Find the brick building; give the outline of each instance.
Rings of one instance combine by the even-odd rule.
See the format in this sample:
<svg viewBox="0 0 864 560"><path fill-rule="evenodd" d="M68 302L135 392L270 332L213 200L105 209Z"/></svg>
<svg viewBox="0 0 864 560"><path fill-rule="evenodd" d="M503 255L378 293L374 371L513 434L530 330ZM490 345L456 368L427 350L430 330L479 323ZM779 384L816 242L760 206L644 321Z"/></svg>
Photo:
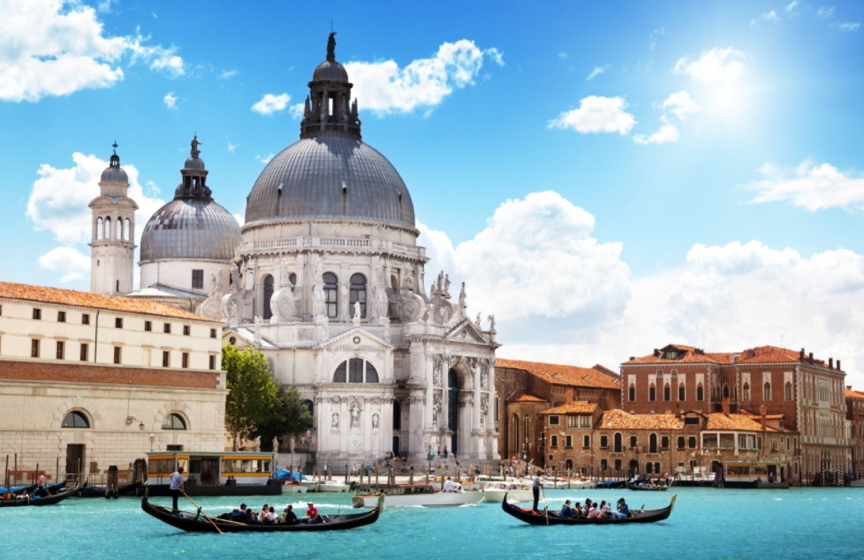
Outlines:
<svg viewBox="0 0 864 560"><path fill-rule="evenodd" d="M767 416L782 417L786 429L800 433L801 449L793 452L800 454L802 476L805 481L811 481L821 472L838 470L842 472L851 466L851 446L844 390L844 374L839 359L835 365L832 357L827 362L814 358L812 353L769 346L756 347L739 352L712 353L691 346L671 344L642 357L632 357L621 365L621 409L638 414L680 414L686 411L695 411L707 414L722 412L724 399L728 401L731 413L753 414L765 412Z"/></svg>
<svg viewBox="0 0 864 560"><path fill-rule="evenodd" d="M115 464L122 470L148 450L183 449L222 451L224 434L225 374L221 370L221 323L163 304L120 297L0 282L0 447L4 454L17 454L19 473L12 473L12 482L31 480L37 463L50 479L78 472L79 464L84 473L98 474Z"/></svg>
<svg viewBox="0 0 864 560"><path fill-rule="evenodd" d="M616 373L598 364L590 368L497 358L495 369L495 387L499 401L505 405L498 408L496 421L499 428L499 450L502 457L524 459L538 465L544 464L544 422L542 413L547 410L577 401L593 404L601 411L617 407L620 399L620 382Z"/></svg>
<svg viewBox="0 0 864 560"><path fill-rule="evenodd" d="M851 386L846 386L845 394L847 413L847 419L850 423L851 441L851 471L856 479L860 479L864 478L864 392L852 390Z"/></svg>

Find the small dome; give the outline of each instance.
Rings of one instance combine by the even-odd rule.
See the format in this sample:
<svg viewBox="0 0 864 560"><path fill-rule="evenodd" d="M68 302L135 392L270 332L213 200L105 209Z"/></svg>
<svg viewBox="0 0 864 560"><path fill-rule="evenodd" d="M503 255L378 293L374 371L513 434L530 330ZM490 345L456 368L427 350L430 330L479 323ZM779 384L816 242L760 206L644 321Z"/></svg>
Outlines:
<svg viewBox="0 0 864 560"><path fill-rule="evenodd" d="M199 158L195 157L190 157L185 161L184 169L191 170L205 170L205 166L203 160Z"/></svg>
<svg viewBox="0 0 864 560"><path fill-rule="evenodd" d="M313 74L313 82L322 81L348 82L348 77L347 72L341 64L335 61L326 60L319 65L315 70Z"/></svg>
<svg viewBox="0 0 864 560"><path fill-rule="evenodd" d="M241 240L239 225L232 215L220 205L211 200L195 199L174 199L158 210L147 223L143 231L141 241L141 262L162 259L199 259L227 261L233 258Z"/></svg>
<svg viewBox="0 0 864 560"><path fill-rule="evenodd" d="M416 228L413 204L408 189L396 169L381 153L360 140L338 136L321 136L301 140L286 148L271 160L259 176L248 198L246 212L246 223L283 218L313 218L366 219L394 223L412 228Z"/></svg>
<svg viewBox="0 0 864 560"><path fill-rule="evenodd" d="M128 183L128 177L126 172L120 166L110 166L102 172L100 182Z"/></svg>

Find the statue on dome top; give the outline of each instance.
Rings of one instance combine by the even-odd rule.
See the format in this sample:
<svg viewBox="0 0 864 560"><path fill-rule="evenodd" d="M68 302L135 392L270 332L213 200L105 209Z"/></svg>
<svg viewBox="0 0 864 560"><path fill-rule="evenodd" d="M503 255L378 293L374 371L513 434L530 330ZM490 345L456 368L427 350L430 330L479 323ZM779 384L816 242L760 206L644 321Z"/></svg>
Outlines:
<svg viewBox="0 0 864 560"><path fill-rule="evenodd" d="M335 52L336 42L335 38L336 32L330 32L328 39L327 48L327 56L328 60L335 60Z"/></svg>
<svg viewBox="0 0 864 560"><path fill-rule="evenodd" d="M200 151L197 147L202 143L197 140L197 133L191 142L191 156L196 159L199 157Z"/></svg>

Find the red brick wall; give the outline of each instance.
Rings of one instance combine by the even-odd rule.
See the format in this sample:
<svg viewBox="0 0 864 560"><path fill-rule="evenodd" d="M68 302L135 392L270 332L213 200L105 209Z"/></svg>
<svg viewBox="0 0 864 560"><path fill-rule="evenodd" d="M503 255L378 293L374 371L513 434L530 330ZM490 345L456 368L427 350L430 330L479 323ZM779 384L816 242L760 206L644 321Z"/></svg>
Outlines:
<svg viewBox="0 0 864 560"><path fill-rule="evenodd" d="M632 367L622 366L621 409L638 414L659 413L677 413L695 410L706 413L711 412L710 376L709 365L659 365L648 367ZM664 401L663 385L657 383L656 372L662 369L664 373L663 382L670 381L671 393L670 401ZM636 397L634 402L629 400L629 375L636 375ZM703 401L697 401L697 386L696 375L699 373L703 374ZM683 379L686 390L684 402L678 399L679 379ZM649 401L649 394L651 382L655 382L656 392L656 401ZM673 369L677 371L677 378L669 378Z"/></svg>
<svg viewBox="0 0 864 560"><path fill-rule="evenodd" d="M74 364L2 361L0 365L0 379L14 379L32 381L44 381L82 383L95 383L173 387L206 388L218 388L219 372L194 372L182 369L153 369L101 366L90 364Z"/></svg>

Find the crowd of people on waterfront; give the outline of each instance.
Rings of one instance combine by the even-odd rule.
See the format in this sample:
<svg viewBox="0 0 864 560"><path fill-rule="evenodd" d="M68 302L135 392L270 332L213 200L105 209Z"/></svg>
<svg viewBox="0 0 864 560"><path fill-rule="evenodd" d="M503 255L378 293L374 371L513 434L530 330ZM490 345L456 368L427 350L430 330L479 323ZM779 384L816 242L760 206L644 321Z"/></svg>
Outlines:
<svg viewBox="0 0 864 560"><path fill-rule="evenodd" d="M283 525L314 524L323 523L324 521L317 508L311 502L307 504L306 516L299 519L293 510L293 506L289 505L279 514L276 513L276 509L273 505L264 504L260 511L256 512L245 504L241 504L239 508L235 509L231 512L219 515L218 518L221 519L246 524L279 524Z"/></svg>

